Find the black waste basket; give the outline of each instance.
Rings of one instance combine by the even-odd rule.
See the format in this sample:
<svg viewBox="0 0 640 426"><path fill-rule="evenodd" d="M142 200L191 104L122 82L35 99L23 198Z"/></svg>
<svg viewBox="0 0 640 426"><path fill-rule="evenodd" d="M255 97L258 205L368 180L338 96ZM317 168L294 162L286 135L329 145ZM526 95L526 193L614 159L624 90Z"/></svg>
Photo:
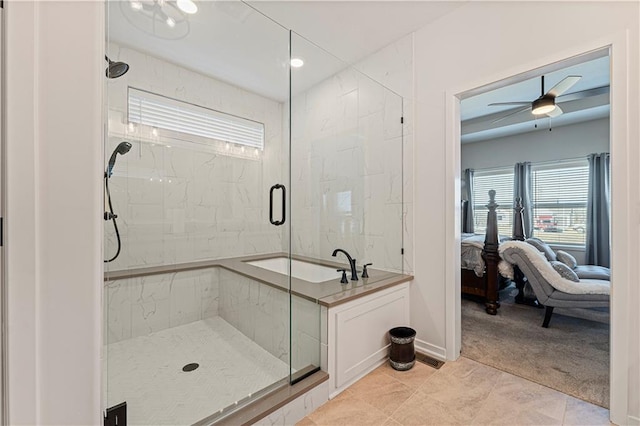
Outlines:
<svg viewBox="0 0 640 426"><path fill-rule="evenodd" d="M390 356L390 364L394 369L402 371L411 369L415 363L415 354L414 343L416 332L414 329L407 327L396 327L389 330L389 334L391 343Z"/></svg>

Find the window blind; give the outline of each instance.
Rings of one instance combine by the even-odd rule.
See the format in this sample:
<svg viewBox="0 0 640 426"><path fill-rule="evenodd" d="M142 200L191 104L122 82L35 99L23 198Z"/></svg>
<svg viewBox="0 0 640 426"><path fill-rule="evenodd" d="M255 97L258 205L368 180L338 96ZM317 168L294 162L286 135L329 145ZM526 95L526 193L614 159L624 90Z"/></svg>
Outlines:
<svg viewBox="0 0 640 426"><path fill-rule="evenodd" d="M564 161L548 164L532 164L533 207L534 236L551 243L575 244L584 246L586 234L586 212L587 206L589 173L588 163L585 159Z"/></svg>
<svg viewBox="0 0 640 426"><path fill-rule="evenodd" d="M485 207L489 200L488 192L492 189L496 191L496 201L499 206L496 210L498 218L498 230L500 234L510 236L512 232L513 202L513 187L514 177L512 168L498 168L500 169L477 170L474 174L473 202L474 208L474 221L476 231L482 233L486 232L486 222L488 209Z"/></svg>
<svg viewBox="0 0 640 426"><path fill-rule="evenodd" d="M159 95L130 87L128 93L128 121L134 123L231 143L264 150L264 124L250 120Z"/></svg>

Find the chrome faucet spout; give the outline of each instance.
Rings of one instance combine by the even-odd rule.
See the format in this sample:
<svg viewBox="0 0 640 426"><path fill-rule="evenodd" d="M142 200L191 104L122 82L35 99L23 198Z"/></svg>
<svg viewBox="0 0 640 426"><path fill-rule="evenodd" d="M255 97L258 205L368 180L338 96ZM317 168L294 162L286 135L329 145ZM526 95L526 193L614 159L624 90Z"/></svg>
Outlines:
<svg viewBox="0 0 640 426"><path fill-rule="evenodd" d="M351 271L351 280L354 281L358 281L358 279L356 267L356 259L353 259L348 252L342 249L335 249L332 254L333 257L336 257L338 252L342 252L347 258L350 265Z"/></svg>

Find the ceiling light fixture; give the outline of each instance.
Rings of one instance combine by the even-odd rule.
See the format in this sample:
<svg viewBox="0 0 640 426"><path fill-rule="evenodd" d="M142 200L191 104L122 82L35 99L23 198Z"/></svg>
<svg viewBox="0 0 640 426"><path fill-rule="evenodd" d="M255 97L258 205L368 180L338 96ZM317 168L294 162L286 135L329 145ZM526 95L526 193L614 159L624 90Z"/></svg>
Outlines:
<svg viewBox="0 0 640 426"><path fill-rule="evenodd" d="M198 8L196 4L191 0L177 0L176 3L179 9L185 13L190 14L195 14L198 10Z"/></svg>
<svg viewBox="0 0 640 426"><path fill-rule="evenodd" d="M299 68L303 66L304 65L304 61L300 58L292 58L290 62L291 66L295 68Z"/></svg>
<svg viewBox="0 0 640 426"><path fill-rule="evenodd" d="M124 16L130 24L148 34L162 39L175 40L186 37L190 32L189 14L183 10L197 11L197 7L192 0L125 0L123 1L117 1ZM184 6L179 8L179 4Z"/></svg>
<svg viewBox="0 0 640 426"><path fill-rule="evenodd" d="M554 110L556 106L553 98L544 96L532 102L532 113L535 115L540 115L547 114Z"/></svg>

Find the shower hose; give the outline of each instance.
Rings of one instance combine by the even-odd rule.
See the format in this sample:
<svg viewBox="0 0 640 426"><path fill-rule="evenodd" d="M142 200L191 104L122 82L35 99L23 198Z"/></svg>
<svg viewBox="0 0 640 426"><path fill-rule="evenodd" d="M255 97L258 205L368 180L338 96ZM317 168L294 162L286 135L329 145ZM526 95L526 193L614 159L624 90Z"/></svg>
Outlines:
<svg viewBox="0 0 640 426"><path fill-rule="evenodd" d="M117 250L114 256L108 260L104 260L105 264L113 261L119 256L121 249L121 240L116 220L117 216L114 212L113 209L110 193L108 182L110 180L106 172L105 174L105 187L107 195L108 200L109 212L105 212L104 217L105 220L112 220L117 240Z"/></svg>

